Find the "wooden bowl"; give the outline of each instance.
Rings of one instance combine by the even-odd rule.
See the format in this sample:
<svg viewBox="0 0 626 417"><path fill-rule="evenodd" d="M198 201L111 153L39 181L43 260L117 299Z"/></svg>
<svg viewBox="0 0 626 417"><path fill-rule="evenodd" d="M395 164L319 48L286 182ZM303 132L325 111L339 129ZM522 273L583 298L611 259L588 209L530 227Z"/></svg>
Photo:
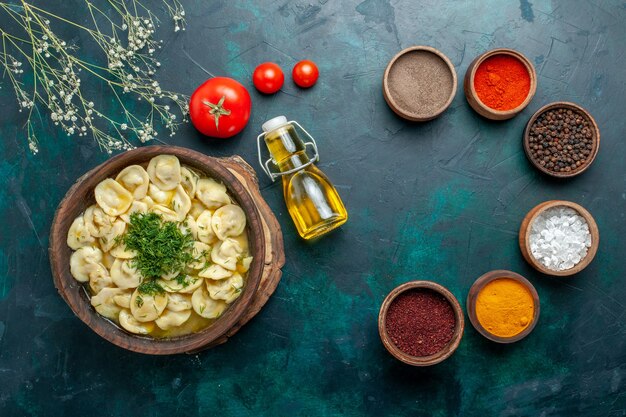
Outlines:
<svg viewBox="0 0 626 417"><path fill-rule="evenodd" d="M597 124L595 120L588 111L574 103L568 102L554 102L540 108L529 120L524 131L523 142L524 150L527 157L534 167L547 175L558 178L566 178L575 176L580 174L588 169L595 159L599 150L600 140L600 132ZM553 172L543 166L536 160L532 156L530 150L530 129L540 115L549 110L558 109L560 108L569 109L579 112L586 118L592 127L593 133L591 154L586 162L576 169L569 172Z"/></svg>
<svg viewBox="0 0 626 417"><path fill-rule="evenodd" d="M522 339L532 332L538 320L540 311L540 306L539 297L533 285L524 277L514 272L506 270L495 270L486 273L476 280L470 289L467 299L467 309L470 322L477 331L486 338L495 342L507 344L515 342ZM492 281L500 278L506 278L514 280L525 286L530 292L533 298L534 310L532 321L523 331L512 337L502 337L492 334L483 327L479 321L476 314L476 299L482 288Z"/></svg>
<svg viewBox="0 0 626 417"><path fill-rule="evenodd" d="M434 48L426 46L412 46L401 51L393 57L387 66L383 78L383 95L390 108L398 115L407 120L423 122L436 118L448 108L454 98L457 88L457 75L453 64L443 53ZM404 102L397 91L412 93L411 103ZM443 97L436 97L437 93ZM429 103L429 98L434 99Z"/></svg>
<svg viewBox="0 0 626 417"><path fill-rule="evenodd" d="M592 215L583 207L573 202L561 200L551 200L539 204L529 211L522 221L519 233L519 243L522 254L527 262L532 265L535 269L547 275L556 276L569 276L578 273L588 266L596 255L599 244L599 229ZM559 271L551 270L547 268L533 256L530 250L529 238L532 224L538 215L551 207L563 206L571 208L578 212L584 218L588 225L591 236L591 245L585 257L580 262L570 269Z"/></svg>
<svg viewBox="0 0 626 417"><path fill-rule="evenodd" d="M123 348L142 353L159 355L198 351L218 339L237 323L250 304L257 290L261 277L264 260L265 245L260 215L254 205L252 198L238 179L216 159L192 150L173 146L147 146L117 155L83 175L69 190L57 209L51 228L49 253L55 287L76 315L95 332L107 340ZM97 184L106 178L114 177L124 168L133 164L146 166L150 159L161 154L169 154L177 156L181 162L223 182L226 186L231 196L241 206L247 217L247 229L250 252L254 258L250 267L246 283L241 295L213 324L200 332L169 339L160 339L128 333L120 327L98 314L91 305L89 297L83 285L74 279L70 273L69 260L73 251L66 243L68 231L74 219L90 205L95 203L94 189Z"/></svg>
<svg viewBox="0 0 626 417"><path fill-rule="evenodd" d="M537 77L535 69L532 63L522 54L516 50L504 48L500 48L485 52L474 59L470 64L464 78L464 90L467 101L474 110L482 116L488 119L495 120L504 120L511 119L523 110L530 102L535 95L537 84ZM526 98L518 107L504 111L495 110L482 103L478 96L474 87L474 79L476 71L482 62L488 58L497 55L510 55L522 62L528 71L530 78L530 88Z"/></svg>
<svg viewBox="0 0 626 417"><path fill-rule="evenodd" d="M459 303L455 297L451 292L441 285L431 281L412 281L401 285L392 290L384 300L379 312L378 323L378 328L380 337L383 344L392 356L405 363L414 366L430 366L441 362L452 355L459 345L463 335L464 327L464 315ZM404 292L416 289L428 289L443 295L448 301L453 308L456 321L455 329L452 338L446 347L436 354L420 357L409 355L404 352L397 347L388 335L386 329L386 320L388 309L397 296Z"/></svg>

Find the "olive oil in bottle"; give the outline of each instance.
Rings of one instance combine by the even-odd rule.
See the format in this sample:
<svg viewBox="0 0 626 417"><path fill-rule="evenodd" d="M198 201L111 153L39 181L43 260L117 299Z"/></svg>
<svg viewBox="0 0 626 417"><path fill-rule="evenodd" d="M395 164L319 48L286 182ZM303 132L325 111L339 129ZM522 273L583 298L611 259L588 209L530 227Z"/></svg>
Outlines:
<svg viewBox="0 0 626 417"><path fill-rule="evenodd" d="M262 127L264 132L258 139L263 137L271 156L271 161L280 172L272 172L269 167L270 160L263 164L261 160L259 142L259 160L263 169L273 179L278 176L282 176L284 198L289 212L301 237L305 239L311 239L321 236L345 223L348 218L348 214L336 190L329 180L314 164L318 158L317 147L313 138L309 136L312 142L303 143L294 128L295 124L308 134L297 122L288 122L285 116L278 116L264 123ZM306 152L306 146L312 146L315 152L313 159L309 158Z"/></svg>

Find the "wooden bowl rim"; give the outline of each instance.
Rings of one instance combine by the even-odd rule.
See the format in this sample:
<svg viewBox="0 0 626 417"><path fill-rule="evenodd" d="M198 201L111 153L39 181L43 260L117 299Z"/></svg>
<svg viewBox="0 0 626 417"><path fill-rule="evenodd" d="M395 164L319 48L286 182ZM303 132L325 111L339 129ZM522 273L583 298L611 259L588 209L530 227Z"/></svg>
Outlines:
<svg viewBox="0 0 626 417"><path fill-rule="evenodd" d="M475 104L481 108L484 112L503 118L509 118L505 116L513 116L519 113L528 105L535 95L537 86L537 77L535 68L531 61L523 54L516 50L508 48L497 48L485 52L476 57L472 64L467 85L471 94L475 100ZM485 60L496 55L507 55L512 56L524 64L530 76L530 88L526 99L519 105L513 109L502 111L491 108L484 104L480 99L474 87L474 80L476 71Z"/></svg>
<svg viewBox="0 0 626 417"><path fill-rule="evenodd" d="M235 176L215 158L187 148L172 146L155 145L143 147L121 153L96 166L80 177L76 181L69 189L57 208L51 227L49 249L51 266L55 287L74 313L78 317L96 333L110 342L122 348L141 353L159 355L182 353L190 353L200 350L225 334L242 316L252 301L260 283L264 261L265 243L263 236L260 216L253 202L252 198ZM223 315L207 328L195 333L168 339L159 339L129 333L116 324L100 315L91 306L83 284L74 280L69 271L69 258L63 259L63 254L57 252L67 246L66 237L73 218L63 227L60 215L62 209L75 199L79 199L77 213L84 211L92 199L93 187L85 185L85 181L97 175L94 186L100 181L114 176L127 166L147 162L153 157L161 154L169 154L177 156L181 162L223 182L230 194L244 210L246 214L249 245L254 258L250 267L242 295L229 307ZM109 173L110 167L117 163L121 164ZM68 246L69 255L73 252Z"/></svg>
<svg viewBox="0 0 626 417"><path fill-rule="evenodd" d="M598 153L600 144L600 130L593 116L585 109L581 106L575 103L563 101L557 101L545 105L536 111L531 117L527 123L524 131L523 140L523 145L526 156L533 166L545 174L557 178L568 178L576 176L587 170L593 163ZM591 155L589 160L578 168L568 173L553 172L542 166L532 156L529 147L529 142L530 130L537 118L547 111L558 108L562 108L575 110L581 113L591 123L593 130L593 135L592 142L593 146Z"/></svg>
<svg viewBox="0 0 626 417"><path fill-rule="evenodd" d="M396 287L386 296L379 311L378 324L379 335L383 344L389 353L397 359L407 364L414 366L429 366L434 365L443 361L452 355L458 347L462 338L464 330L464 316L463 311L457 299L447 288L433 281L421 280L407 282ZM398 295L407 291L417 289L427 289L438 293L444 296L450 304L455 314L456 325L453 335L449 343L439 352L432 355L422 357L418 357L406 354L395 345L388 335L386 329L386 318L389 307Z"/></svg>
<svg viewBox="0 0 626 417"><path fill-rule="evenodd" d="M450 105L455 97L458 85L456 70L449 58L442 52L435 48L423 45L416 45L404 49L397 53L388 63L383 76L383 95L389 106L395 113L401 117L411 121L428 121L436 118L442 114ZM392 67L401 56L414 51L426 51L434 54L444 61L448 67L452 77L452 85L449 97L442 107L435 112L428 114L420 114L412 112L398 106L390 91L388 79L389 73Z"/></svg>
<svg viewBox="0 0 626 417"><path fill-rule="evenodd" d="M519 233L519 240L520 248L524 257L535 269L544 274L554 276L571 276L585 269L593 260L597 252L599 245L599 230L596 222L590 212L580 205L571 201L561 200L550 200L539 204L531 209L524 218L521 225ZM591 245L585 257L577 264L573 267L569 269L561 271L556 271L548 269L535 258L530 251L529 237L532 224L539 214L548 209L559 206L565 206L573 209L584 218L588 225L592 240Z"/></svg>
<svg viewBox="0 0 626 417"><path fill-rule="evenodd" d="M507 344L516 342L528 336L534 329L538 321L540 313L540 302L538 293L532 283L520 274L507 270L494 270L486 273L479 277L473 284L468 293L467 302L467 308L470 321L473 326L481 335L490 340L498 343ZM512 337L501 337L493 334L484 328L478 319L476 313L476 299L481 290L489 283L498 279L511 279L518 282L523 285L528 289L532 296L534 309L532 321L523 331Z"/></svg>

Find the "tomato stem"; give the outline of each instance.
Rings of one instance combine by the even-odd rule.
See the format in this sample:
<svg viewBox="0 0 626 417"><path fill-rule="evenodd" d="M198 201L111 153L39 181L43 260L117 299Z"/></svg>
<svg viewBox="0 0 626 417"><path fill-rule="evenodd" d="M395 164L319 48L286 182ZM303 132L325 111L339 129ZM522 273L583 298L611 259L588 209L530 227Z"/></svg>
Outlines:
<svg viewBox="0 0 626 417"><path fill-rule="evenodd" d="M231 114L231 111L223 107L223 104L225 100L225 96L222 96L218 103L214 104L205 99L206 100L201 100L203 104L210 108L209 113L214 116L215 124L217 130L219 130L219 118L222 116L227 116Z"/></svg>

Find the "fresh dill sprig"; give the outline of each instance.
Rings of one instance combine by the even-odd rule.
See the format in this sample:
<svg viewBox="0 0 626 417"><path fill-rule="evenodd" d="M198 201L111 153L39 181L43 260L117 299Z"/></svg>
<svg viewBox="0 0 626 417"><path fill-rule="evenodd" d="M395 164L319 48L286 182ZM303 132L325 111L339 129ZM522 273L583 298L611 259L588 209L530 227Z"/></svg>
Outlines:
<svg viewBox="0 0 626 417"><path fill-rule="evenodd" d="M163 294L165 291L161 285L154 279L144 279L142 283L138 286L139 293L146 294L154 296L154 295ZM137 302L139 303L140 296L137 296ZM141 302L143 305L143 300ZM141 306L138 304L139 308Z"/></svg>
<svg viewBox="0 0 626 417"><path fill-rule="evenodd" d="M176 281L178 285L184 288L185 288L191 284L191 282L188 275L184 274L180 274L173 280Z"/></svg>
<svg viewBox="0 0 626 417"><path fill-rule="evenodd" d="M144 279L145 289L156 289L155 285L162 289L156 282L150 284L150 281L165 275L181 272L193 259L191 252L194 240L191 234L181 232L176 222L162 221L161 216L155 213L133 213L130 217L130 222L127 232L121 236L118 243L123 243L128 250L134 250L136 255L131 262L133 267L137 269Z"/></svg>

